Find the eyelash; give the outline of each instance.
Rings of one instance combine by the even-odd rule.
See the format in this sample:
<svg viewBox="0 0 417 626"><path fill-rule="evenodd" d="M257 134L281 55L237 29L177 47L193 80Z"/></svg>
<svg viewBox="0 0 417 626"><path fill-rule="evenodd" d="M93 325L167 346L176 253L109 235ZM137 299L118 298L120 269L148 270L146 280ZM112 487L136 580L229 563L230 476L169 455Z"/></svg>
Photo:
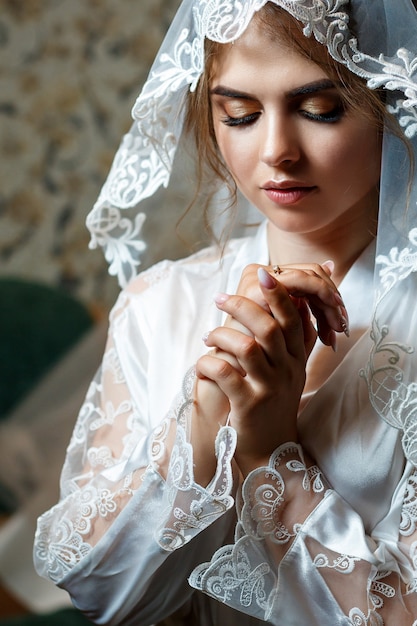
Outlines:
<svg viewBox="0 0 417 626"><path fill-rule="evenodd" d="M345 110L343 104L338 104L335 108L330 111L323 114L316 114L301 110L299 111L302 116L311 121L322 123L336 123L343 117ZM240 118L236 118L229 116L224 117L222 121L224 124L230 127L249 126L255 122L261 113L255 113Z"/></svg>
<svg viewBox="0 0 417 626"><path fill-rule="evenodd" d="M345 113L345 108L341 102L335 106L332 110L322 114L316 114L305 111L301 111L304 117L310 120L325 123L335 123L341 120Z"/></svg>
<svg viewBox="0 0 417 626"><path fill-rule="evenodd" d="M255 113L240 118L236 118L229 116L224 117L222 121L224 124L230 127L245 126L251 125L253 123L258 119L260 113Z"/></svg>

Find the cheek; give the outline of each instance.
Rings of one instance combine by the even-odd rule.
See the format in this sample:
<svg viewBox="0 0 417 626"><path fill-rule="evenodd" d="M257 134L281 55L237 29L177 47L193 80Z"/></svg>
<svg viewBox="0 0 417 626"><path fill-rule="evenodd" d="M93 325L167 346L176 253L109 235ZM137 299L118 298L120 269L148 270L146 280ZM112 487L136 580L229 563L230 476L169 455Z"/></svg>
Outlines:
<svg viewBox="0 0 417 626"><path fill-rule="evenodd" d="M235 179L240 179L244 176L246 176L248 171L253 171L255 166L251 152L251 142L244 138L243 133L240 134L236 133L230 134L220 131L216 133L217 142L220 152L227 167Z"/></svg>
<svg viewBox="0 0 417 626"><path fill-rule="evenodd" d="M358 127L360 128L348 129L339 139L322 146L322 153L325 157L329 169L333 170L335 178L340 180L344 179L351 183L352 179L365 185L372 186L376 184L379 178L381 155L381 142L375 130L368 127Z"/></svg>
<svg viewBox="0 0 417 626"><path fill-rule="evenodd" d="M365 132L357 136L357 140L353 144L350 149L350 153L347 157L350 159L352 176L357 176L364 186L374 187L378 182L380 176L381 156L381 143L379 138L375 132L369 133Z"/></svg>

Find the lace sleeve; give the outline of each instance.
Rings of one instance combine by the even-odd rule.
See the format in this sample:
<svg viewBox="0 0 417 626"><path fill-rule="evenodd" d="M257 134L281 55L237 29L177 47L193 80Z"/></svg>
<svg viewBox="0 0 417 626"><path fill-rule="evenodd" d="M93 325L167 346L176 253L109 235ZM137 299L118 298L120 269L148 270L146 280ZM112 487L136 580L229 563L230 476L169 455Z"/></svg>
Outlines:
<svg viewBox="0 0 417 626"><path fill-rule="evenodd" d="M367 537L360 516L327 485L318 467L306 459L301 446L287 443L272 455L269 466L253 471L243 484L239 519L236 529L234 544L219 548L210 561L197 567L189 578L192 586L231 606L277 626L287 622L289 607L291 616L295 613L299 623L332 626L336 623L348 626L417 626L416 570L417 566L417 470L411 470L403 498L401 526L393 538L381 532Z"/></svg>
<svg viewBox="0 0 417 626"><path fill-rule="evenodd" d="M103 615L119 624L135 603L152 604L155 598L149 582L158 569L166 567L165 562L177 547L183 546L222 517L234 505L231 461L235 446L235 432L229 428L221 428L216 441L217 471L206 489L194 482L192 449L188 439L195 371L191 370L185 376L182 386L169 411L156 428L150 428L146 407L146 392L130 388L117 347L114 328L128 306L129 297L124 294L113 311L109 336L102 365L90 387L73 432L61 478L61 498L59 503L39 519L35 542L34 558L38 572L68 590L73 597L75 604L93 619ZM190 551L180 554L185 571L182 582L188 594L187 575L198 562L193 546ZM135 371L135 385L146 387L146 351L143 345L143 356ZM224 541L225 531L217 524L215 533L205 538L207 545L217 547ZM167 579L167 607L170 598L176 603L180 594L174 599L174 585ZM127 602L125 595L129 588L132 592ZM143 397L143 406L138 405L137 398ZM230 528L230 521L224 521L226 529ZM135 341L140 343L140 337L135 335ZM100 594L95 593L100 584Z"/></svg>

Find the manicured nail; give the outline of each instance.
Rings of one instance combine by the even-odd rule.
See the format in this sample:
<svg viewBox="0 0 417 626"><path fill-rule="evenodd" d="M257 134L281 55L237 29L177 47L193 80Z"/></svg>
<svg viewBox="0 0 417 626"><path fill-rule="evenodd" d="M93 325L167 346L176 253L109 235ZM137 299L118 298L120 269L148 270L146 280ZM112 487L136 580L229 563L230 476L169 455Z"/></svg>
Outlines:
<svg viewBox="0 0 417 626"><path fill-rule="evenodd" d="M224 303L228 300L230 296L228 294L222 293L217 293L214 298L215 303L219 305L223 304Z"/></svg>
<svg viewBox="0 0 417 626"><path fill-rule="evenodd" d="M202 340L205 344L206 343L210 334L210 331L207 332L203 335Z"/></svg>
<svg viewBox="0 0 417 626"><path fill-rule="evenodd" d="M277 283L275 279L263 268L259 268L257 274L258 272L258 278L260 283L264 288L269 289L273 289L276 285Z"/></svg>
<svg viewBox="0 0 417 626"><path fill-rule="evenodd" d="M335 268L335 264L334 261L330 260L327 260L321 264L322 266L328 268L330 274L333 274Z"/></svg>
<svg viewBox="0 0 417 626"><path fill-rule="evenodd" d="M340 320L340 324L343 331L346 336L346 337L350 337L350 333L348 320L343 316L342 316Z"/></svg>

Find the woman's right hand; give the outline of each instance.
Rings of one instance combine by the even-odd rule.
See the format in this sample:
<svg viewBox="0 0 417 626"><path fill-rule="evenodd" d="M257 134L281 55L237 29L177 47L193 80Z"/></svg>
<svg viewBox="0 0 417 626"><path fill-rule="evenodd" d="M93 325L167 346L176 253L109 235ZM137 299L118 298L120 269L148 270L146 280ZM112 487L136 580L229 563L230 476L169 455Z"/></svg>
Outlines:
<svg viewBox="0 0 417 626"><path fill-rule="evenodd" d="M236 458L241 469L245 474L253 468L267 463L270 455L279 444L289 440L297 441L297 417L299 403L305 380L305 364L317 335L311 323L306 299L320 318L322 338L330 343L333 331L341 331L346 312L340 310L340 296L335 296L336 289L324 269L322 277L315 271L291 267L286 273L287 286L258 266L251 266L245 270L237 295L221 297L217 303L220 309L229 314L226 323L209 334L206 342L213 350L198 360L196 368L197 375L193 446L203 458L211 455L204 454L205 442L213 451L213 441L220 425L224 424L230 411L230 424L236 429L238 436ZM255 267L262 278L254 284L253 277Z"/></svg>

